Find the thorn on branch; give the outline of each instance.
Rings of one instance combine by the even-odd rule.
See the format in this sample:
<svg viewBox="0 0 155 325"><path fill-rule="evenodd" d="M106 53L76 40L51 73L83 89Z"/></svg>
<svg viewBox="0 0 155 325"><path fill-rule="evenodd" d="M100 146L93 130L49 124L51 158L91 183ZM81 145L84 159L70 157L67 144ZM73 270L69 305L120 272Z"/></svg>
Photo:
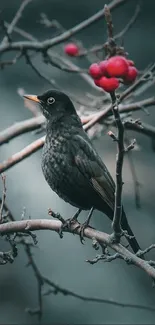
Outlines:
<svg viewBox="0 0 155 325"><path fill-rule="evenodd" d="M133 139L131 143L125 148L125 152L128 152L134 149L136 143L136 139Z"/></svg>

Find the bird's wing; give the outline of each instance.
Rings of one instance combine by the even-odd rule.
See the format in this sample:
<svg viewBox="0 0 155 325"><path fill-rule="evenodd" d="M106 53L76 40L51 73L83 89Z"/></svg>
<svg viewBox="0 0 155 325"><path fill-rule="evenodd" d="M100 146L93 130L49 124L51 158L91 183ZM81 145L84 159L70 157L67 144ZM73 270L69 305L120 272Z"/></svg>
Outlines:
<svg viewBox="0 0 155 325"><path fill-rule="evenodd" d="M72 148L73 159L78 169L89 182L90 184L93 188L108 205L113 211L114 207L114 200L115 184L108 170L95 150L92 146L91 141L90 143L89 137L87 140L87 135L83 136L79 135L75 135L72 140L73 145ZM78 147L78 153L77 151L76 147L77 149Z"/></svg>

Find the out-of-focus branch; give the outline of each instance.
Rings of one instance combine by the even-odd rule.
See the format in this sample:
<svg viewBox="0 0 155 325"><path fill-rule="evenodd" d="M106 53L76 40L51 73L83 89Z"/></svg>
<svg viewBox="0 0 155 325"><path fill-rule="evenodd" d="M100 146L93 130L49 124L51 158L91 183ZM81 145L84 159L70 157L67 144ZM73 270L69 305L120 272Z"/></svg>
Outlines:
<svg viewBox="0 0 155 325"><path fill-rule="evenodd" d="M0 133L0 145L7 142L17 136L24 133L40 128L45 121L44 116L37 116L39 117L32 118L25 121L19 122L12 126L6 129ZM33 142L20 151L15 154L5 161L0 164L0 174L16 164L32 154L38 150L42 147L44 143L45 137L41 137L41 138ZM111 115L110 110L111 105L103 111L87 116L81 116L81 120L84 125L85 132L93 126L99 121L104 122L108 116L108 114ZM132 120L125 120L124 126L126 129L133 130L141 133L152 138L155 138L155 127L144 123L142 124L133 122ZM137 110L141 108L141 106L146 107L144 106L154 105L155 101L154 97L147 99L136 103L124 105L119 105L119 112L122 113ZM111 124L115 126L114 120Z"/></svg>
<svg viewBox="0 0 155 325"><path fill-rule="evenodd" d="M139 124L140 123L135 123L131 120L127 120L126 122L125 120L125 128L129 130L133 130L140 133L150 137L153 138L155 138L155 127L151 125L145 123Z"/></svg>
<svg viewBox="0 0 155 325"><path fill-rule="evenodd" d="M45 119L44 116L40 115L40 116L35 117L13 124L12 126L5 129L3 130L5 131L0 132L0 145L6 143L15 137L16 137L27 132L29 132L38 129L45 123Z"/></svg>
<svg viewBox="0 0 155 325"><path fill-rule="evenodd" d="M19 61L22 56L22 54L20 51L12 60L8 60L0 61L0 69L2 69L6 67L7 66L13 65L17 63L17 61Z"/></svg>
<svg viewBox="0 0 155 325"><path fill-rule="evenodd" d="M6 143L17 136L37 129L40 128L45 121L45 118L41 115L39 115L39 116L19 122L16 123L0 132L0 145ZM110 107L109 107L107 108L106 108L102 111L91 114L87 116L81 116L82 123L85 124L83 129L87 130L91 128L94 124L98 122L102 122L106 120L107 116L112 114L110 111ZM119 112L122 113L135 112L133 111L139 110L143 107L144 108L148 107L153 106L155 105L155 100L154 96L149 98L138 102L136 102L129 104L120 104L119 107ZM153 126L149 125L143 124L143 131L142 128L137 129L133 127L134 130L142 133L152 137L155 137L155 131ZM133 128L126 121L125 127L131 129Z"/></svg>
<svg viewBox="0 0 155 325"><path fill-rule="evenodd" d="M103 8L95 14L69 30L54 38L40 42L31 42L27 41L13 42L10 44L1 44L0 49L0 53L2 53L10 51L22 50L23 51L28 50L32 50L42 52L46 51L50 48L61 43L66 40L67 40L73 35L74 35L80 31L83 30L97 21L98 21L103 18L104 14L104 8ZM111 10L119 6L128 1L129 0L113 0L108 6Z"/></svg>
<svg viewBox="0 0 155 325"><path fill-rule="evenodd" d="M42 147L45 141L45 136L44 136L39 139L35 141L29 145L25 147L25 148L11 156L9 159L0 164L0 173L4 172L5 171L9 168L13 166L24 159L29 156L33 153L35 152Z"/></svg>
<svg viewBox="0 0 155 325"><path fill-rule="evenodd" d="M133 15L122 31L115 35L114 36L113 38L115 41L121 38L123 38L123 37L129 30L133 25L137 19L140 12L140 6L139 3L136 7L135 11ZM103 51L103 48L104 50L106 46L105 42L104 44L94 46L91 48L87 50L81 51L80 52L80 53L76 56L81 57L85 56L91 53L96 53L102 51Z"/></svg>
<svg viewBox="0 0 155 325"><path fill-rule="evenodd" d="M33 36L22 29L16 26L14 27L12 32L14 32L23 37L31 41L37 41L37 39ZM8 27L11 25L9 23L5 21L5 25Z"/></svg>
<svg viewBox="0 0 155 325"><path fill-rule="evenodd" d="M24 0L20 6L13 19L11 23L9 25L8 23L7 34L4 38L1 43L1 47L2 46L5 44L7 44L8 36L9 38L12 33L22 14L25 8L29 3L33 1L34 0ZM8 43L11 45L11 42ZM21 50L20 48L19 50Z"/></svg>

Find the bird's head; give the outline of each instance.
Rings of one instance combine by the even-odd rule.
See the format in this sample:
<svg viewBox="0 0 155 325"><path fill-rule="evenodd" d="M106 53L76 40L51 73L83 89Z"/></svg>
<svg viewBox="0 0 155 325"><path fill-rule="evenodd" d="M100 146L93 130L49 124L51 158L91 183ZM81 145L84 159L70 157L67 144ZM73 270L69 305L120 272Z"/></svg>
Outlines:
<svg viewBox="0 0 155 325"><path fill-rule="evenodd" d="M42 112L45 117L49 120L51 119L54 120L64 116L75 115L76 111L72 102L68 96L62 92L61 92L57 90L49 90L47 91L41 95L24 95L24 98L31 100L39 104L41 107Z"/></svg>

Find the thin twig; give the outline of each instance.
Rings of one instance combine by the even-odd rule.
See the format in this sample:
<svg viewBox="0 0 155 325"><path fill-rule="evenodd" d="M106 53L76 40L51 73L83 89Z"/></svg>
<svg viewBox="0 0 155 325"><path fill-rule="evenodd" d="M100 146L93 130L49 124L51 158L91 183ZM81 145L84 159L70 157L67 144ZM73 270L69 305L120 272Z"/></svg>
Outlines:
<svg viewBox="0 0 155 325"><path fill-rule="evenodd" d="M113 36L114 41L119 40L117 39L123 38L123 37L129 30L133 25L138 17L140 11L140 7L139 3L136 7L134 14L126 25L123 29L122 31L117 34ZM104 44L98 45L96 45L91 48L87 50L83 50L76 56L80 57L87 56L89 54L93 53L97 53L104 50L102 49L105 49L106 45L106 43L105 42Z"/></svg>
<svg viewBox="0 0 155 325"><path fill-rule="evenodd" d="M22 29L16 26L15 25L12 32L14 32L23 37L31 41L37 41L37 39L33 36ZM11 25L7 22L5 22L5 25L8 27Z"/></svg>
<svg viewBox="0 0 155 325"><path fill-rule="evenodd" d="M24 9L25 9L25 7L33 0L24 0L20 6L18 10L15 15L15 16L12 21L9 25L7 29L7 36L5 36L1 43L1 46L5 45L6 42L12 33L16 25L21 17L22 14ZM10 43L9 43L10 45L12 44Z"/></svg>
<svg viewBox="0 0 155 325"><path fill-rule="evenodd" d="M0 208L0 224L2 222L3 216L3 212L6 196L6 176L3 174L1 174L1 176L3 187L2 200Z"/></svg>
<svg viewBox="0 0 155 325"><path fill-rule="evenodd" d="M114 36L114 40L117 40L123 37L129 30L133 25L137 19L139 15L141 8L140 4L137 4L136 9L135 7L135 11L133 15L122 31L118 33L118 34Z"/></svg>
<svg viewBox="0 0 155 325"><path fill-rule="evenodd" d="M140 182L139 182L137 177L136 170L133 159L132 150L128 150L126 153L126 155L127 155L130 168L133 181L134 186L134 190L135 196L134 194L135 200L135 204L137 209L140 209L141 205L140 194L140 186L141 186ZM126 137L125 141L128 146L129 144L129 142L127 138Z"/></svg>

